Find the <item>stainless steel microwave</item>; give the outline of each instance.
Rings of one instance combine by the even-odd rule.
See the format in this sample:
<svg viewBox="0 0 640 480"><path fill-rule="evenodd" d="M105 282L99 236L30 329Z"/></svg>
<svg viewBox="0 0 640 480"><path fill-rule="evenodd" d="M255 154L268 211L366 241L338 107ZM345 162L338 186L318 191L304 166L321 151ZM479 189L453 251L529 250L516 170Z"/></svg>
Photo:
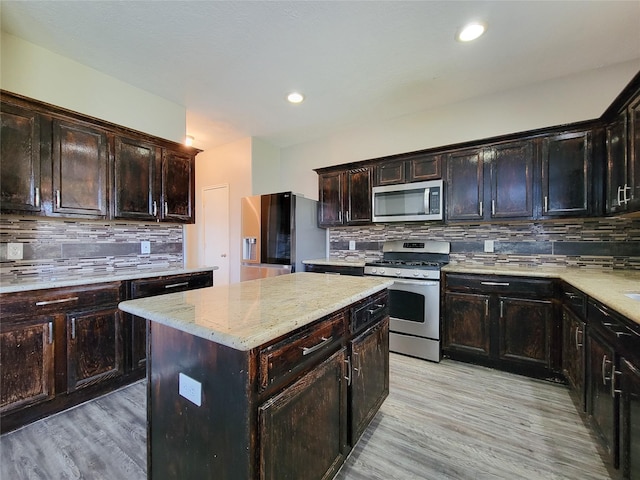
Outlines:
<svg viewBox="0 0 640 480"><path fill-rule="evenodd" d="M443 207L444 183L442 179L413 183L372 187L372 218L373 222L427 221L442 220L444 211Z"/></svg>

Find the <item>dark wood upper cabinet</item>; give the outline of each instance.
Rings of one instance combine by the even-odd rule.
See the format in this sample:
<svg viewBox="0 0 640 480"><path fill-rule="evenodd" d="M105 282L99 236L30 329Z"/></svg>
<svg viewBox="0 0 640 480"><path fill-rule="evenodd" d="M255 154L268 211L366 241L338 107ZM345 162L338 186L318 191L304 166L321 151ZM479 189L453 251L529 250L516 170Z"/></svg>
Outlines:
<svg viewBox="0 0 640 480"><path fill-rule="evenodd" d="M195 222L194 214L195 190L194 156L164 149L163 153L162 162L162 211L160 217L163 221L182 222Z"/></svg>
<svg viewBox="0 0 640 480"><path fill-rule="evenodd" d="M627 207L628 211L640 211L640 94L639 92L628 108L629 158L628 200Z"/></svg>
<svg viewBox="0 0 640 480"><path fill-rule="evenodd" d="M67 121L53 120L52 181L53 199L52 212L56 214L65 214L106 218L108 213L107 200L107 138L105 132L83 124Z"/></svg>
<svg viewBox="0 0 640 480"><path fill-rule="evenodd" d="M156 179L160 162L160 148L145 141L120 137L115 137L114 164L114 218L128 218L140 220L156 220L160 199L158 182Z"/></svg>
<svg viewBox="0 0 640 480"><path fill-rule="evenodd" d="M605 188L605 207L607 213L614 213L626 210L625 194L628 196L630 192L628 169L627 140L627 118L626 113L621 115L613 122L607 126L605 130L606 138L606 148L607 174Z"/></svg>
<svg viewBox="0 0 640 480"><path fill-rule="evenodd" d="M490 158L491 218L533 218L533 181L534 159L534 148L532 140L499 145L491 148L488 154Z"/></svg>
<svg viewBox="0 0 640 480"><path fill-rule="evenodd" d="M319 172L319 201L318 226L325 227L364 224L371 223L371 203L373 167L323 172Z"/></svg>
<svg viewBox="0 0 640 480"><path fill-rule="evenodd" d="M541 177L542 181L541 190L542 216L547 217L572 216L588 216L591 212L591 144L592 132L588 130L548 136L542 140Z"/></svg>
<svg viewBox="0 0 640 480"><path fill-rule="evenodd" d="M445 207L447 214L447 220L451 221L464 220L480 220L484 218L484 198L483 149L471 149L448 154L446 158L447 168L446 184L447 188L447 201Z"/></svg>
<svg viewBox="0 0 640 480"><path fill-rule="evenodd" d="M40 179L40 116L36 113L20 107L2 103L0 114L1 125L0 130L0 201L3 211L21 213L38 213L41 209L40 196L41 192Z"/></svg>
<svg viewBox="0 0 640 480"><path fill-rule="evenodd" d="M386 162L375 166L375 185L377 186L401 184L406 182L407 177L406 172L406 163L403 159L402 161Z"/></svg>
<svg viewBox="0 0 640 480"><path fill-rule="evenodd" d="M411 158L406 161L408 166L408 182L431 180L434 179L440 179L442 175L441 168L442 160L441 155L425 155L420 157Z"/></svg>

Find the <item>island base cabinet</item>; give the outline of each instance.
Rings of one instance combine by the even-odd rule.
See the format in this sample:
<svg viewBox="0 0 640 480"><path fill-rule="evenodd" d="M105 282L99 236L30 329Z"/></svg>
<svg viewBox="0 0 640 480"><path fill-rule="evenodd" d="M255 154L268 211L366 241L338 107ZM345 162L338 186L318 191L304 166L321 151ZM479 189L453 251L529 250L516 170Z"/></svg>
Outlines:
<svg viewBox="0 0 640 480"><path fill-rule="evenodd" d="M355 338L351 343L351 386L350 393L351 397L350 441L350 445L354 446L379 409L384 399L388 396L389 388L389 358L388 354L389 336L389 322L388 317L384 320Z"/></svg>
<svg viewBox="0 0 640 480"><path fill-rule="evenodd" d="M345 416L346 402L345 367L346 349L343 348L259 408L260 468L260 480L329 479L333 477L342 463L346 448L346 433Z"/></svg>
<svg viewBox="0 0 640 480"><path fill-rule="evenodd" d="M623 473L625 479L640 480L640 369L625 359L621 364L622 383L621 386L621 413L620 418L621 422L620 467Z"/></svg>
<svg viewBox="0 0 640 480"><path fill-rule="evenodd" d="M249 357L247 352L238 351L155 322L150 322L148 341L149 345L147 395L148 422L147 443L148 453L147 478L155 480L228 479L255 479L250 453L250 427L256 419L249 405ZM195 394L191 401L181 394L181 377L183 389L189 379L200 386L200 395Z"/></svg>

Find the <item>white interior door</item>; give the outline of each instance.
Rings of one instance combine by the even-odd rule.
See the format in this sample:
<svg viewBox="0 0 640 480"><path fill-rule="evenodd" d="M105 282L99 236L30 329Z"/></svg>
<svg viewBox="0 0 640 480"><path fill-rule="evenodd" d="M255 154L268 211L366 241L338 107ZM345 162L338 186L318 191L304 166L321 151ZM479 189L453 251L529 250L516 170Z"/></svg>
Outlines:
<svg viewBox="0 0 640 480"><path fill-rule="evenodd" d="M214 271L214 285L229 285L229 185L219 185L204 188L202 193L203 205L203 217L204 241L202 246L203 250L200 256L204 260L205 266L216 266L220 268Z"/></svg>

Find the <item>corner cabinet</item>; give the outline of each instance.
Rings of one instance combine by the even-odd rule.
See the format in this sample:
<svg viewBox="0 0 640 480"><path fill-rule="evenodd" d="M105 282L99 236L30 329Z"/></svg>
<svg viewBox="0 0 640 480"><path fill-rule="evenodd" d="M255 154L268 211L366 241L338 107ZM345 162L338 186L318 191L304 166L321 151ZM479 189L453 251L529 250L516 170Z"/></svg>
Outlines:
<svg viewBox="0 0 640 480"><path fill-rule="evenodd" d="M0 92L2 151L0 195L2 212L29 215L40 215L65 218L114 219L127 219L181 223L194 223L195 157L199 150L141 133L34 100L5 92Z"/></svg>
<svg viewBox="0 0 640 480"><path fill-rule="evenodd" d="M334 226L367 224L371 223L372 203L372 167L366 167L344 170L326 170L318 171L319 185L318 226L323 227L330 227Z"/></svg>
<svg viewBox="0 0 640 480"><path fill-rule="evenodd" d="M560 371L560 325L555 315L554 298L554 282L550 280L516 277L469 275L446 273L445 278L443 329L443 354L450 358L494 367L535 377L556 378Z"/></svg>

